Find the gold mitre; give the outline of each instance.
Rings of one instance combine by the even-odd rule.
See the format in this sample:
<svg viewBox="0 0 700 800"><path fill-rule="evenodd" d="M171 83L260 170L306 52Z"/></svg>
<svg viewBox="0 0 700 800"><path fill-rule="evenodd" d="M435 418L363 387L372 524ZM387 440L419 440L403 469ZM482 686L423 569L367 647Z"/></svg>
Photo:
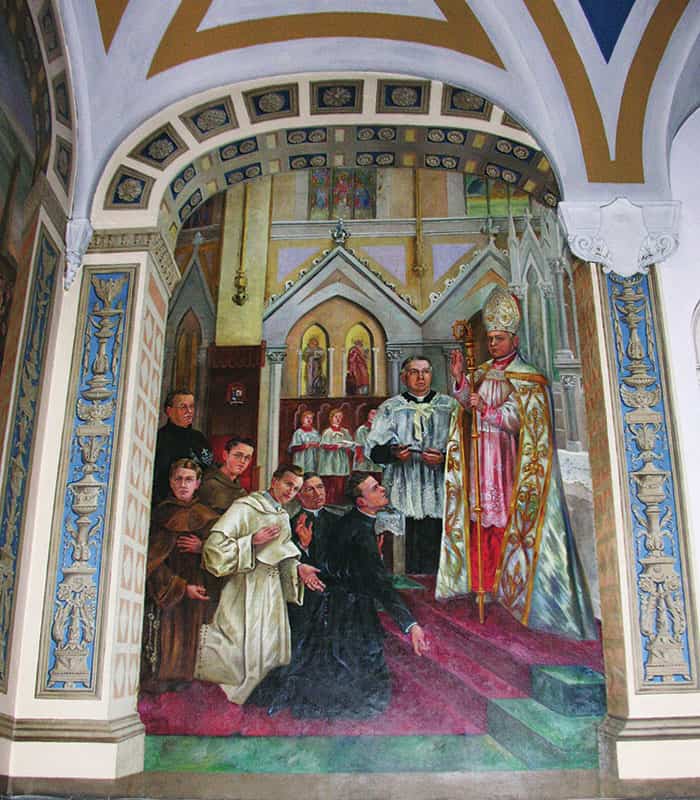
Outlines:
<svg viewBox="0 0 700 800"><path fill-rule="evenodd" d="M487 332L498 331L505 331L516 335L521 319L521 315L516 299L503 287L497 286L490 293L484 305L482 315L484 324Z"/></svg>

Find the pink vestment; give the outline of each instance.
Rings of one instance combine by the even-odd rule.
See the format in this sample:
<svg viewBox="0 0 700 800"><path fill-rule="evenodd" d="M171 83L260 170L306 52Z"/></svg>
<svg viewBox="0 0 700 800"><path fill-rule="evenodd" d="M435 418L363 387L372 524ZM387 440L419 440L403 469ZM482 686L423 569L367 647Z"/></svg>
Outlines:
<svg viewBox="0 0 700 800"><path fill-rule="evenodd" d="M505 375L505 368L512 367L517 355L496 362L499 369L492 364L486 365L486 371L477 376L477 390L486 405L484 412L478 414L479 436L480 496L481 507L483 586L488 592L492 589L501 550L503 532L508 521L516 471L520 421L517 402L513 395L513 388ZM470 385L465 376L453 394L465 408L469 408ZM471 521L475 521L476 517L474 509L476 505L473 462L473 452L470 452L470 472L471 478L470 497ZM476 541L473 535L470 548L473 568L472 574L476 576ZM473 534L476 528L472 525Z"/></svg>

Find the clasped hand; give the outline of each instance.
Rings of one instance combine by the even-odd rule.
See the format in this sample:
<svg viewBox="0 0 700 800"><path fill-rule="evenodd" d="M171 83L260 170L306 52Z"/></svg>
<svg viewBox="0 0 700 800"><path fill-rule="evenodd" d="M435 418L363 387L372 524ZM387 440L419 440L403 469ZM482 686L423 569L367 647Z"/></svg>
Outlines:
<svg viewBox="0 0 700 800"><path fill-rule="evenodd" d="M433 448L427 448L420 453L420 457L423 462L430 466L437 466L444 462L444 454L438 450ZM396 445L391 448L392 455L398 460L404 462L408 460L411 456L411 447L408 445Z"/></svg>

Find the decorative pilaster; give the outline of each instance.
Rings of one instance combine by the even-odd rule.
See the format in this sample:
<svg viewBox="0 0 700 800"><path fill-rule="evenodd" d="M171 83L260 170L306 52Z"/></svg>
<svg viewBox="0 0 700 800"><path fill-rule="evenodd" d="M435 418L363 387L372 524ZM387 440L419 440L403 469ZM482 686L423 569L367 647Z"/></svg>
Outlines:
<svg viewBox="0 0 700 800"><path fill-rule="evenodd" d="M84 267L78 320L78 332L73 357L73 392L68 405L71 410L64 433L63 459L58 483L63 509L53 533L41 639L39 696L62 695L97 696L102 655L101 630L105 585L104 567L109 551L112 478L121 407L123 366L127 358L127 333L132 304L135 268Z"/></svg>
<svg viewBox="0 0 700 800"><path fill-rule="evenodd" d="M267 487L273 473L277 466L279 446L279 420L283 367L286 356L286 348L267 348L266 357L270 365L268 430L267 447L267 457L266 464L268 473L265 477L265 486Z"/></svg>
<svg viewBox="0 0 700 800"><path fill-rule="evenodd" d="M638 690L660 692L697 687L697 664L688 585L688 557L682 530L682 509L679 503L679 484L672 443L667 393L662 368L664 354L660 351L656 332L657 308L649 277L645 275L625 277L609 273L606 282L608 309L610 315L618 390L619 412L622 423L632 539L628 543L628 555L636 584L635 608L630 616L634 631L637 670L636 681Z"/></svg>
<svg viewBox="0 0 700 800"><path fill-rule="evenodd" d="M10 658L11 624L14 617L15 591L21 538L24 524L26 495L34 446L35 422L40 386L43 378L47 333L52 305L52 296L60 250L42 225L39 233L32 288L28 301L28 318L20 351L21 357L17 383L18 388L12 415L12 424L8 441L9 452L6 472L3 476L3 502L0 512L1 525L0 534L0 691L7 691L7 676Z"/></svg>
<svg viewBox="0 0 700 800"><path fill-rule="evenodd" d="M566 445L568 450L576 451L581 450L580 433L578 419L576 399L581 390L581 382L578 375L570 374L561 374L561 383L564 394L564 402L567 425L567 440Z"/></svg>
<svg viewBox="0 0 700 800"><path fill-rule="evenodd" d="M549 259L550 268L554 277L554 285L556 294L558 343L557 351L560 356L568 354L569 358L573 357L569 337L568 324L564 291L564 260L560 257Z"/></svg>

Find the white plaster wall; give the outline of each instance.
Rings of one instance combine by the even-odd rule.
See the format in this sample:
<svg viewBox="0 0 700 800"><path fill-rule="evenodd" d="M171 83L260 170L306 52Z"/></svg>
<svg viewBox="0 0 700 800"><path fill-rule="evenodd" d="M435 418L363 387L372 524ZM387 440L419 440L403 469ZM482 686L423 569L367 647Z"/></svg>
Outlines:
<svg viewBox="0 0 700 800"><path fill-rule="evenodd" d="M667 343L672 369L672 390L676 413L676 433L680 446L684 477L684 485L694 576L693 584L696 602L700 599L700 543L698 539L700 515L700 390L696 369L696 355L694 343L698 333L692 329L699 323L696 308L700 302L700 195L700 163L697 157L697 144L700 139L700 110L696 110L680 129L672 144L670 170L673 199L681 201L680 245L676 253L659 267L660 283L667 336ZM696 637L699 632L696 619Z"/></svg>

